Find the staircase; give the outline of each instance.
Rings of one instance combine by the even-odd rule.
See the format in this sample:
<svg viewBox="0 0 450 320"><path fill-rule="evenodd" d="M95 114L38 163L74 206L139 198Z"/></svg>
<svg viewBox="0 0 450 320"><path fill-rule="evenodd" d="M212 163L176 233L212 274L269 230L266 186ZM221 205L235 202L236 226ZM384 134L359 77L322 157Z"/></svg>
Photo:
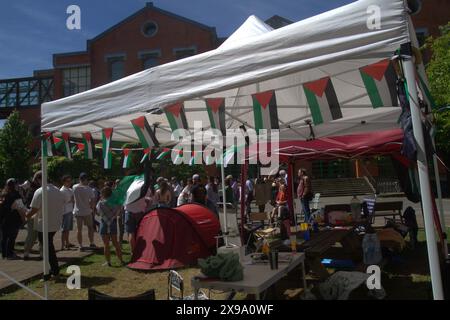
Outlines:
<svg viewBox="0 0 450 320"><path fill-rule="evenodd" d="M312 187L314 193L320 193L322 197L332 197L343 196L362 195L373 194L374 192L373 188L367 179L365 177L361 178L346 178L324 179L316 179L312 180Z"/></svg>

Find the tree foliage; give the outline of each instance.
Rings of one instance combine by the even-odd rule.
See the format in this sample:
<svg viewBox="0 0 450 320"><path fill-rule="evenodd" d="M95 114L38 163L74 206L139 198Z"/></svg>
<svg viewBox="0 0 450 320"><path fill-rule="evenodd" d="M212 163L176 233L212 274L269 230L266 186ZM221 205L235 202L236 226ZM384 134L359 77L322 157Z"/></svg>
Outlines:
<svg viewBox="0 0 450 320"><path fill-rule="evenodd" d="M30 146L31 148L32 137L25 123L20 118L19 111L14 111L8 118L3 128L0 132L0 173L2 180L13 177L20 180L28 178L30 174L32 155Z"/></svg>
<svg viewBox="0 0 450 320"><path fill-rule="evenodd" d="M427 74L429 79L431 92L438 107L450 106L450 21L447 25L440 27L441 32L441 36L436 38L430 37L427 41L427 47L432 50L432 57L430 62L427 67Z"/></svg>

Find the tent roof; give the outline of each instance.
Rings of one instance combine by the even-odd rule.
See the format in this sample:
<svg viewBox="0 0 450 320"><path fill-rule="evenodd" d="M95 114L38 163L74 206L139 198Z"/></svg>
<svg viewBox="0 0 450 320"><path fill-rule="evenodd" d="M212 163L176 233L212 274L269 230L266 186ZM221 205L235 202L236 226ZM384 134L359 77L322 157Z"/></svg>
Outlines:
<svg viewBox="0 0 450 320"><path fill-rule="evenodd" d="M364 156L368 156L392 154L399 154L402 146L403 134L403 129L386 130L374 132L322 138L309 141L282 141L276 149L272 150L272 153L280 154L280 161L285 162L290 159L303 160L324 160L340 158L343 159L350 159ZM251 154L256 152L257 148L261 148L261 145L255 145L248 149Z"/></svg>
<svg viewBox="0 0 450 320"><path fill-rule="evenodd" d="M358 68L390 57L401 44L410 41L408 16L402 0L361 0L279 29L259 34L241 35L218 49L146 70L100 87L73 96L42 104L42 131L68 132L75 136L87 131L92 132L95 139L101 138L101 128L114 128L114 140L127 141L139 141L129 121L145 114L150 124L159 124L155 134L162 143L171 142L171 131L163 109L177 102L183 102L189 127L193 128L195 119L203 121L203 128L208 127L209 122L204 99L212 97L224 97L226 107L226 127L232 129L245 124L249 129L254 127L252 94L275 89L281 140L305 140L309 134L309 127L304 122L312 116L301 84L330 76L342 111L343 118L314 126L315 136L320 137L398 128L397 121L400 109L390 106L373 109ZM366 10L371 4L381 8L381 28L372 30L367 27L370 16ZM265 31L260 25L253 30Z"/></svg>

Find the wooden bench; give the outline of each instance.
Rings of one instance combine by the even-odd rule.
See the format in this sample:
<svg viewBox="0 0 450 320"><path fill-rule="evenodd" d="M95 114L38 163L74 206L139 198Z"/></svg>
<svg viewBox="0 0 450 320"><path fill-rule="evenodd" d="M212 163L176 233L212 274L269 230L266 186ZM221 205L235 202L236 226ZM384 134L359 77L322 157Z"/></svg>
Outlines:
<svg viewBox="0 0 450 320"><path fill-rule="evenodd" d="M378 217L384 217L388 216L388 217L392 216L395 221L395 219L396 215L400 217L400 221L403 222L402 214L403 208L403 202L401 201L395 201L391 202L377 202L375 203L374 212L372 220L372 224L373 223L375 218Z"/></svg>

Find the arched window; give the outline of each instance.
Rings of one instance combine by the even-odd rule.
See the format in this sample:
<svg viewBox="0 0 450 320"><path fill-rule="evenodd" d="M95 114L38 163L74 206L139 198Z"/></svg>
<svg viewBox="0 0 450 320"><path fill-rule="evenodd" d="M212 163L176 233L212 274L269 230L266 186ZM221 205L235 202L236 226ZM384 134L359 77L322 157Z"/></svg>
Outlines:
<svg viewBox="0 0 450 320"><path fill-rule="evenodd" d="M116 58L114 59L110 59L109 64L109 69L110 81L115 81L124 77L125 73L125 64L123 59L120 59Z"/></svg>

